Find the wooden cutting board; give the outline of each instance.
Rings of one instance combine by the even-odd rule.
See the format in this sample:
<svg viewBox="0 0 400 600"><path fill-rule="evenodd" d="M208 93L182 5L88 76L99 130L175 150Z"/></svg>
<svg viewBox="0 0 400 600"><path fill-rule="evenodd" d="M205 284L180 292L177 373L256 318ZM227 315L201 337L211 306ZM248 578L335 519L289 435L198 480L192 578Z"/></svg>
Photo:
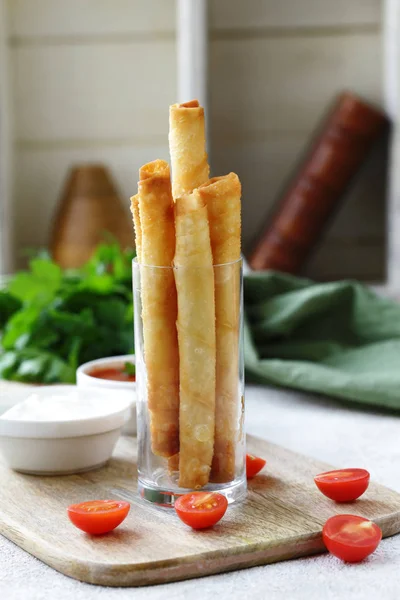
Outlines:
<svg viewBox="0 0 400 600"><path fill-rule="evenodd" d="M382 529L384 537L400 532L400 494L373 483L361 500L351 504L336 505L317 490L312 477L330 467L262 440L249 437L248 451L267 458L267 467L263 474L249 482L248 499L240 505L229 507L224 519L212 529L196 532L184 525L171 509L157 508L139 499L136 492L136 441L132 438L121 438L111 461L105 468L79 475L59 477L41 477L18 474L9 470L0 461L0 532L19 546L60 572L79 580L99 585L120 586L137 586L169 582L290 559L324 551L320 530L327 518L338 513L358 514L374 520ZM128 518L117 530L105 536L90 537L74 528L66 516L66 506L89 499L127 499L132 505Z"/></svg>

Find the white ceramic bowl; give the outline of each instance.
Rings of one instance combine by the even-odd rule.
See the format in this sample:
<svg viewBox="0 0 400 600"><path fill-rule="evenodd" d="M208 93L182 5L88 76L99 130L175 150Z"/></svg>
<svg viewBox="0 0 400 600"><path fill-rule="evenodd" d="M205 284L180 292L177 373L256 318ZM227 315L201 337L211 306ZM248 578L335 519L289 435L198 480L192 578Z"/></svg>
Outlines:
<svg viewBox="0 0 400 600"><path fill-rule="evenodd" d="M37 386L29 385L20 385L13 382L11 384L7 381L0 380L0 416L4 413L10 409L15 405L23 401L31 391L36 389Z"/></svg>
<svg viewBox="0 0 400 600"><path fill-rule="evenodd" d="M74 473L89 470L100 466L107 462L121 433L124 424L129 417L131 405L131 397L126 392L120 394L110 404L108 392L99 389L87 390L80 389L75 386L53 386L26 390L25 399L0 417L0 450L10 468L24 473L53 475ZM28 405L36 411L28 417L22 410ZM49 401L55 408L49 412Z"/></svg>
<svg viewBox="0 0 400 600"><path fill-rule="evenodd" d="M115 393L122 390L126 391L129 390L132 394L131 416L123 428L123 434L136 435L137 431L136 408L136 383L127 381L125 382L100 379L91 375L94 371L109 368L122 368L127 361L135 364L135 355L122 355L120 356L103 358L87 362L83 364L77 369L76 376L78 386L87 388L92 387L101 388L109 392L111 400L119 394Z"/></svg>

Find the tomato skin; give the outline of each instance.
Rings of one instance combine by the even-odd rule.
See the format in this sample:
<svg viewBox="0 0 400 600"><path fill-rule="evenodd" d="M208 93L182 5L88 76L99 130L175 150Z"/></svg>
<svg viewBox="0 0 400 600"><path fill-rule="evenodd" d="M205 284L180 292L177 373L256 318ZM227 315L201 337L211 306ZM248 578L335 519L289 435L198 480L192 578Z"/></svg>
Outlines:
<svg viewBox="0 0 400 600"><path fill-rule="evenodd" d="M85 532L92 535L98 535L110 532L123 522L129 512L130 508L130 503L123 501L103 500L101 501L91 501L70 505L67 510L68 517L75 526Z"/></svg>
<svg viewBox="0 0 400 600"><path fill-rule="evenodd" d="M316 476L314 480L319 490L327 497L337 502L350 502L355 500L361 496L367 489L369 485L370 477L369 472L364 469L341 469L322 473Z"/></svg>
<svg viewBox="0 0 400 600"><path fill-rule="evenodd" d="M337 515L328 519L323 528L322 534L324 543L329 552L345 562L354 563L362 561L376 549L382 538L382 531L376 524L362 517L343 514L345 515Z"/></svg>
<svg viewBox="0 0 400 600"><path fill-rule="evenodd" d="M194 492L180 496L175 502L174 507L179 518L186 524L195 529L201 529L211 527L217 523L224 515L227 509L228 505L227 499L221 494L209 492Z"/></svg>
<svg viewBox="0 0 400 600"><path fill-rule="evenodd" d="M246 454L246 473L247 479L251 479L259 473L266 464L266 460L263 459L250 454Z"/></svg>

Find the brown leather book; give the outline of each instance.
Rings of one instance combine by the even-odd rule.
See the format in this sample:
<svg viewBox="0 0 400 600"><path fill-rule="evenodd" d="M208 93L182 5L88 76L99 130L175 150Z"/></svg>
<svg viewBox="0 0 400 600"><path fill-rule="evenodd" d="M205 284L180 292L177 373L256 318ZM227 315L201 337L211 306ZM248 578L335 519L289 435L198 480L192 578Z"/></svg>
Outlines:
<svg viewBox="0 0 400 600"><path fill-rule="evenodd" d="M383 112L350 93L343 93L338 99L322 126L292 182L288 186L271 220L260 236L248 260L252 270L273 269L295 274L299 272L321 236L328 221L369 152L374 143L386 127L388 122Z"/></svg>

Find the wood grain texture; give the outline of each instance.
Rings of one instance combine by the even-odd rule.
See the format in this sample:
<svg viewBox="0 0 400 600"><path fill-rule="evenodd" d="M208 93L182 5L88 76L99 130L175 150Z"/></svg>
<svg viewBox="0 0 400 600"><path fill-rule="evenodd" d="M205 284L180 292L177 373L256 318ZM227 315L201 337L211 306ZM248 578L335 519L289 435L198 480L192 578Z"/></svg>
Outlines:
<svg viewBox="0 0 400 600"><path fill-rule="evenodd" d="M16 119L16 139L31 142L115 138L138 136L166 135L168 127L168 106L176 100L175 43L172 39L149 44L141 42L87 45L18 47L12 49L13 89ZM209 112L211 129L214 140L252 133L265 136L271 132L310 132L339 90L347 87L372 102L381 102L381 52L379 35L356 34L348 37L341 36L283 39L216 40L210 44L210 87L212 91ZM38 85L38 81L46 81L46 86Z"/></svg>
<svg viewBox="0 0 400 600"><path fill-rule="evenodd" d="M379 24L381 20L381 8L382 0L337 0L333 2L329 0L248 0L244 3L239 0L211 0L210 7L211 27L217 29L274 27L279 28L295 27L344 26L365 24L363 25Z"/></svg>
<svg viewBox="0 0 400 600"><path fill-rule="evenodd" d="M6 0L0 0L0 125L0 223L0 275L10 273L13 267L11 226L13 217L12 186L13 170L13 133L12 129L13 119L13 107L11 93L10 50L7 44L7 30L8 16Z"/></svg>
<svg viewBox="0 0 400 600"><path fill-rule="evenodd" d="M67 0L8 0L10 16L10 34L14 36L45 36L86 35L139 33L161 31L173 31L175 26L175 4L174 0L118 0Z"/></svg>
<svg viewBox="0 0 400 600"><path fill-rule="evenodd" d="M166 135L160 144L150 143L143 146L130 142L107 146L87 146L83 145L76 147L48 148L36 151L20 150L16 151L16 163L20 173L15 183L15 211L14 232L17 248L21 249L44 246L48 242L52 222L55 212L59 195L67 175L67 170L74 165L88 161L106 163L118 184L122 200L127 202L125 207L129 208L129 198L136 189L137 176L140 165L156 158L168 159L168 145ZM126 215L131 228L131 216ZM23 257L19 255L20 265ZM132 229L132 245L133 243L133 227Z"/></svg>
<svg viewBox="0 0 400 600"><path fill-rule="evenodd" d="M322 35L313 37L301 36L294 38L270 38L227 40L218 40L211 43L210 50L211 130L216 138L223 138L234 134L255 132L259 135L263 132L310 132L318 123L321 116L338 93L348 88L368 101L380 103L382 99L381 80L381 38L379 34L365 34L359 33L351 36L336 35L329 37Z"/></svg>
<svg viewBox="0 0 400 600"><path fill-rule="evenodd" d="M166 137L168 132L168 106L175 101L176 92L175 45L173 40L155 41L150 44L139 42L112 44L57 46L50 49L45 46L15 48L12 52L12 60L16 122L15 135L17 139L31 140L62 140L118 138L146 136L161 134ZM38 84L45 81L46 85Z"/></svg>
<svg viewBox="0 0 400 600"><path fill-rule="evenodd" d="M335 504L320 494L313 481L313 476L329 466L256 438L248 438L249 451L267 458L268 466L264 474L249 482L248 499L241 505L230 507L222 522L211 530L195 532L181 523L172 510L158 509L140 500L136 494L136 451L134 438L121 438L110 464L100 470L74 476L58 477L37 477L18 474L10 471L0 462L0 532L15 543L58 571L85 582L113 586L137 586L169 582L255 566L317 553L324 551L321 535L322 524L332 515L349 512L373 519L382 529L384 537L400 532L400 494L373 483L363 498L352 504ZM69 504L95 498L101 499L114 498L128 500L132 506L129 516L119 528L107 536L90 537L76 530L67 519L65 507ZM39 506L41 511L28 511L26 506ZM15 498L24 498L19 504Z"/></svg>
<svg viewBox="0 0 400 600"><path fill-rule="evenodd" d="M11 35L19 37L23 36L88 35L139 33L153 31L173 31L175 27L175 0L112 0L67 0L8 0L11 17ZM381 10L382 0L324 0L262 0L246 0L245 6L241 0L211 0L210 5L210 24L212 29L224 30L228 29L270 27L280 28L305 26L310 27L329 26L378 25L381 20Z"/></svg>

